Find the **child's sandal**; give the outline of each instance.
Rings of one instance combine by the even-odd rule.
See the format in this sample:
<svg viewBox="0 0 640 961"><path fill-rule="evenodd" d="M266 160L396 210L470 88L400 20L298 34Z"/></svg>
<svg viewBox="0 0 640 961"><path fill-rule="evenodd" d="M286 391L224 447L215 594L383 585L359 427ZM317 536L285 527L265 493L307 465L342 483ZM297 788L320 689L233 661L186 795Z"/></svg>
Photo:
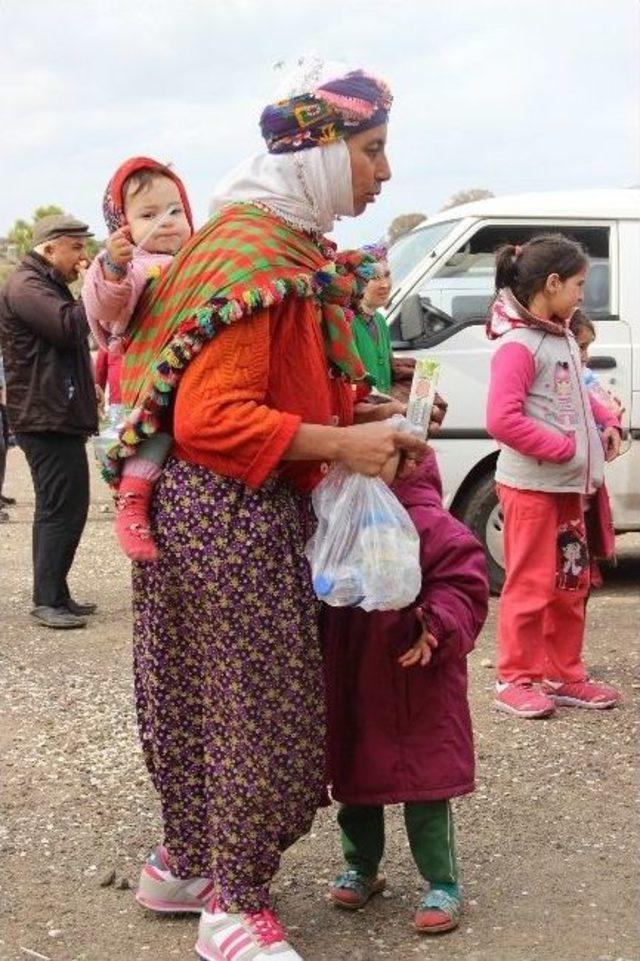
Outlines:
<svg viewBox="0 0 640 961"><path fill-rule="evenodd" d="M385 876L369 877L365 876L355 869L350 869L337 877L330 889L329 894L331 899L337 906L350 910L357 910L363 907L374 895L383 891L386 884Z"/></svg>
<svg viewBox="0 0 640 961"><path fill-rule="evenodd" d="M419 933L430 934L447 932L457 927L460 921L461 907L460 898L440 888L432 888L426 893L421 902L414 919L414 927Z"/></svg>

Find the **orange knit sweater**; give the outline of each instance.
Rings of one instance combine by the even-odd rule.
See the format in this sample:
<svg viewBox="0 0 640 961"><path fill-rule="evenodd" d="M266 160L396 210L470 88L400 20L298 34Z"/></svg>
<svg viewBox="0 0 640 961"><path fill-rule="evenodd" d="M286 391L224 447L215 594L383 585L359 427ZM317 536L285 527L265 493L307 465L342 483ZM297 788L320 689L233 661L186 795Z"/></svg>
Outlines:
<svg viewBox="0 0 640 961"><path fill-rule="evenodd" d="M353 389L349 384L329 374L320 324L320 310L312 300L288 298L281 304L234 323L219 333L190 364L178 386L174 414L174 454L181 459L205 466L219 474L238 478L250 486L259 487L275 470L302 490L310 490L322 475L322 465L317 462L280 463L300 424L351 424L353 419Z"/></svg>

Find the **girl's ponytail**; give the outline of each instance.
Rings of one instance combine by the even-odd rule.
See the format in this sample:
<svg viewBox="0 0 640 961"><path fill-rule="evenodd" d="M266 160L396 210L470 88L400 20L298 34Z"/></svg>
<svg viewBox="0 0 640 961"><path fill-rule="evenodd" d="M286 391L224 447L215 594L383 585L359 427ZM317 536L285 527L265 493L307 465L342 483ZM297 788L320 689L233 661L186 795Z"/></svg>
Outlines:
<svg viewBox="0 0 640 961"><path fill-rule="evenodd" d="M588 264L588 256L584 246L558 233L535 236L522 246L504 245L496 251L496 292L505 287L509 287L517 300L526 308L534 295L545 287L548 277L555 273L563 281L585 269Z"/></svg>
<svg viewBox="0 0 640 961"><path fill-rule="evenodd" d="M495 285L497 291L505 287L513 288L517 277L517 247L511 244L505 244L496 251L495 257L496 267Z"/></svg>

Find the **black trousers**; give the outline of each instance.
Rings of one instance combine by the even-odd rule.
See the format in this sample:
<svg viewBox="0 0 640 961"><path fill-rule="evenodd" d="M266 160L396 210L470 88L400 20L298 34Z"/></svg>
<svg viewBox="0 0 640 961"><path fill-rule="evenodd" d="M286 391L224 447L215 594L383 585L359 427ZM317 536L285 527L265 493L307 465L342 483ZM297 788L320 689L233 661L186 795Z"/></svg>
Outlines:
<svg viewBox="0 0 640 961"><path fill-rule="evenodd" d="M7 452L7 444L9 432L5 406L0 403L0 494L2 493L5 476Z"/></svg>
<svg viewBox="0 0 640 961"><path fill-rule="evenodd" d="M35 606L61 607L65 605L70 596L67 579L87 518L89 502L89 473L85 437L59 433L21 433L16 438L29 464L35 491L35 510L33 528L33 601Z"/></svg>

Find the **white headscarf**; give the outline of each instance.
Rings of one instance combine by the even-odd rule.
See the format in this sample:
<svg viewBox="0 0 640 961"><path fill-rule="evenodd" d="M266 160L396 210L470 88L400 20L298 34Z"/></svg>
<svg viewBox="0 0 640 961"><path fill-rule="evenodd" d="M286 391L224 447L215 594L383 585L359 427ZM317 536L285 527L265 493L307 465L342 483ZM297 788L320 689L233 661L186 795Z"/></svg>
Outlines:
<svg viewBox="0 0 640 961"><path fill-rule="evenodd" d="M297 228L316 234L325 234L333 229L335 218L341 216L355 216L349 151L343 139L325 145L291 153L257 155L241 164L217 185L210 207L211 216L230 203L243 201L260 203Z"/></svg>

